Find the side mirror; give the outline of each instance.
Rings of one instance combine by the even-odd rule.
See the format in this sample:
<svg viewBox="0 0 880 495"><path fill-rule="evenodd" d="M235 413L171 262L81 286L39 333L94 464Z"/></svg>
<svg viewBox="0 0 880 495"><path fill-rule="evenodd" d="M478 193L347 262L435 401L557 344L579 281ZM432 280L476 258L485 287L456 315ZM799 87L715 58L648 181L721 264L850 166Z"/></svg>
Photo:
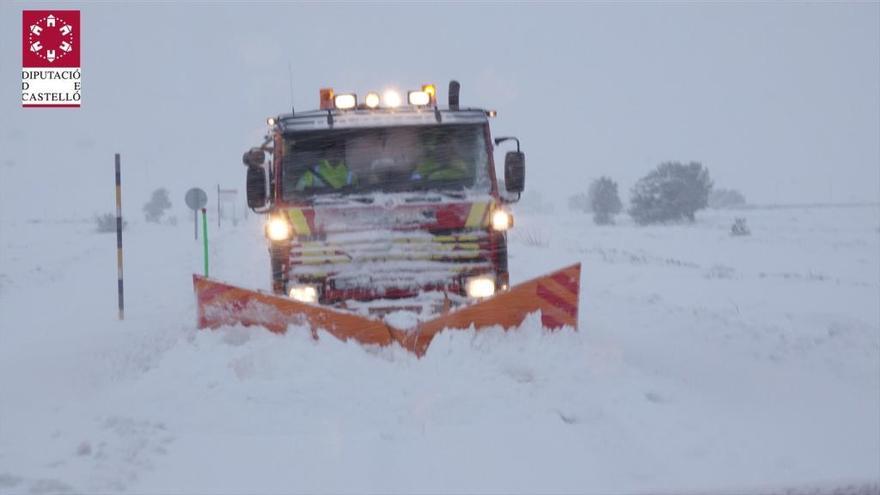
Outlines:
<svg viewBox="0 0 880 495"><path fill-rule="evenodd" d="M519 151L511 151L506 153L505 160L505 184L507 192L514 193L520 193L524 190L525 168L525 160L524 153Z"/></svg>
<svg viewBox="0 0 880 495"><path fill-rule="evenodd" d="M249 208L256 209L266 206L267 200L267 176L266 171L263 167L253 166L249 166L247 170L246 183L247 203Z"/></svg>
<svg viewBox="0 0 880 495"><path fill-rule="evenodd" d="M245 165L249 167L258 167L262 165L265 161L265 153L262 149L258 148L252 148L243 154L242 160Z"/></svg>

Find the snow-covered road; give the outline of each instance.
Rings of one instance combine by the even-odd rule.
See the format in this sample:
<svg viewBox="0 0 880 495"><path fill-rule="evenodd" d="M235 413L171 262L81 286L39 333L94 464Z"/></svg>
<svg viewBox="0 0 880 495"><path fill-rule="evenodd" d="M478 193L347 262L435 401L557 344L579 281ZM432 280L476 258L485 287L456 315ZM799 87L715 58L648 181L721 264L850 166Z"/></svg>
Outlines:
<svg viewBox="0 0 880 495"><path fill-rule="evenodd" d="M880 210L863 208L703 212L695 225L594 227L586 215L520 213L511 240L511 268L514 283L575 261L583 262L581 330L544 333L534 319L517 331L440 334L421 361L398 348L365 348L326 337L317 342L295 327L285 336L239 327L197 332L190 274L201 269L201 254L187 222L173 228L133 222L126 234L126 321L116 321L115 238L94 232L91 221L5 220L0 231L0 493L93 492L177 493L366 492L591 492L765 491L786 487L838 487L853 483L869 491L880 487ZM258 217L250 222L212 232L212 276L245 286L268 287L268 264ZM747 216L753 236L736 238L727 235L733 216Z"/></svg>

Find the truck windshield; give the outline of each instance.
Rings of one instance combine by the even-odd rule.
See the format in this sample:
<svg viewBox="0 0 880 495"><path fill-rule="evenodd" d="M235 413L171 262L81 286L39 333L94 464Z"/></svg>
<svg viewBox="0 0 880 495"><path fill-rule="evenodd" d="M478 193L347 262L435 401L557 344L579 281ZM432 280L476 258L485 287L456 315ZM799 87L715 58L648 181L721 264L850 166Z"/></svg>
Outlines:
<svg viewBox="0 0 880 495"><path fill-rule="evenodd" d="M285 135L282 174L283 197L288 200L323 194L360 194L378 192L473 190L488 192L490 185L487 149L482 125L436 125L314 131Z"/></svg>

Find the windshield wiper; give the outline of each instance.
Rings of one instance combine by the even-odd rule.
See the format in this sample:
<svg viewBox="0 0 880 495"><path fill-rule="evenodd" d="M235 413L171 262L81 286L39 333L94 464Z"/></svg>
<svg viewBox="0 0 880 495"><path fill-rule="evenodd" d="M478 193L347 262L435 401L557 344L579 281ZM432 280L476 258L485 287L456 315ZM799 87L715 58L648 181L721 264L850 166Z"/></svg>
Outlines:
<svg viewBox="0 0 880 495"><path fill-rule="evenodd" d="M341 194L336 195L316 196L309 202L312 205L328 205L343 204L352 201L367 204L371 204L374 202L374 198L369 196L352 196Z"/></svg>
<svg viewBox="0 0 880 495"><path fill-rule="evenodd" d="M436 193L449 197L457 199L465 199L466 196L464 192L458 191L436 191Z"/></svg>
<svg viewBox="0 0 880 495"><path fill-rule="evenodd" d="M462 192L452 191L445 191L428 190L424 191L421 191L406 199L406 202L427 201L436 202L441 201L442 197L457 199L465 199L466 195Z"/></svg>
<svg viewBox="0 0 880 495"><path fill-rule="evenodd" d="M404 202L411 203L420 201L431 202L439 202L442 198L439 196L424 194L425 195L407 197Z"/></svg>

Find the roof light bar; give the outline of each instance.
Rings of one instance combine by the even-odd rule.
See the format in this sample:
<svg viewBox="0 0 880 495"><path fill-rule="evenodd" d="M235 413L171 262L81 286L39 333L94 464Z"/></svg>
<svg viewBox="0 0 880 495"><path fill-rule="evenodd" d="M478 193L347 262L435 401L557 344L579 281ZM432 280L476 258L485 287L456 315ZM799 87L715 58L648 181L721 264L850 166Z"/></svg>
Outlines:
<svg viewBox="0 0 880 495"><path fill-rule="evenodd" d="M364 102L359 105L356 93L348 93L336 94L332 88L321 88L319 92L320 110L347 110L361 108L375 109L380 107L393 109L405 104L419 107L437 104L437 93L435 84L423 84L420 90L409 91L405 102L401 93L394 89L385 90L381 95L376 92L370 92L366 94Z"/></svg>

